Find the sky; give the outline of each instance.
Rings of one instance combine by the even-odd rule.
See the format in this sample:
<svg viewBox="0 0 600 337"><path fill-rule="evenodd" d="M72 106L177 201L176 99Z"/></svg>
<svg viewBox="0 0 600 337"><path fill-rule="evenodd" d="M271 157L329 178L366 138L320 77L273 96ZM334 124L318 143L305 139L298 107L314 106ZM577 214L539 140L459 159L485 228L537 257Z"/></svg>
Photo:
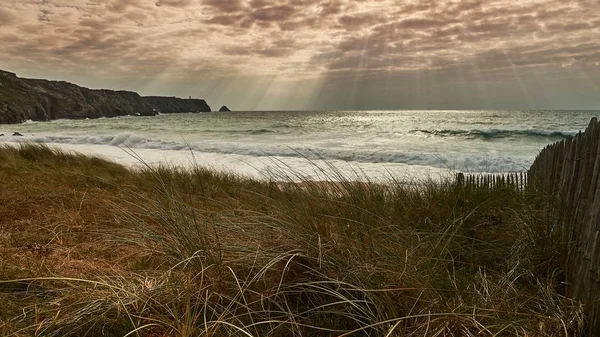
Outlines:
<svg viewBox="0 0 600 337"><path fill-rule="evenodd" d="M0 69L11 71L23 77L65 80L88 87L133 90L141 94L205 98L214 110L225 104L233 110L385 110L418 109L600 109L600 0L469 0L465 1L395 0L0 0Z"/></svg>

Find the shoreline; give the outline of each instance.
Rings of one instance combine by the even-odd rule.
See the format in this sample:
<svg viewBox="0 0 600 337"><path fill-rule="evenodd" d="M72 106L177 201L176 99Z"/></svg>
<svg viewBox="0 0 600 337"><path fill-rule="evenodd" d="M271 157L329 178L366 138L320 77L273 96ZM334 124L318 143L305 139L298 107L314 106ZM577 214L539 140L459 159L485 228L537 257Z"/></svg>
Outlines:
<svg viewBox="0 0 600 337"><path fill-rule="evenodd" d="M278 180L283 181L308 179L318 181L338 180L342 177L348 179L360 181L372 180L385 182L393 177L399 177L404 181L438 181L454 175L453 169L395 163L373 163L349 162L338 160L310 160L305 158L269 156L260 157L244 155L181 150L169 150L134 148L123 146L96 144L39 143L59 149L104 158L129 167L145 167L147 163L152 166L171 166L183 168L191 168L196 165L261 180ZM29 143L26 139L17 138L16 141L7 141L0 138L0 144L6 144L10 146L17 146L22 143Z"/></svg>

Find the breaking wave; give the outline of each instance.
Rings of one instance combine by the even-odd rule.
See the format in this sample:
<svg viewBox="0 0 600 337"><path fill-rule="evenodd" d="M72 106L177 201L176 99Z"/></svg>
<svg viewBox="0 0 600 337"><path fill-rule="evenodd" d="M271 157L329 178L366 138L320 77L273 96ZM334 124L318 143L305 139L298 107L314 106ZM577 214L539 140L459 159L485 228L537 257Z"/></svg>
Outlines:
<svg viewBox="0 0 600 337"><path fill-rule="evenodd" d="M563 131L527 129L523 130L498 129L468 130L433 130L419 129L417 130L411 130L410 133L421 134L444 137L457 137L479 139L509 138L522 137L545 138L567 138L575 135L576 132Z"/></svg>
<svg viewBox="0 0 600 337"><path fill-rule="evenodd" d="M438 168L459 168L482 169L494 171L514 171L521 170L530 165L530 158L513 157L493 158L483 155L477 155L466 153L461 154L453 153L443 157L435 154L427 153L404 152L395 150L380 150L325 148L305 148L293 147L283 144L256 145L240 143L222 142L197 142L191 143L153 139L131 133L123 133L116 135L92 136L83 136L50 135L34 137L26 137L22 140L44 143L88 145L104 145L125 147L133 149L146 149L184 151L192 151L240 155L256 157L293 157L314 160L322 159L329 160L340 160L348 162L373 163L383 164L388 163L427 166Z"/></svg>

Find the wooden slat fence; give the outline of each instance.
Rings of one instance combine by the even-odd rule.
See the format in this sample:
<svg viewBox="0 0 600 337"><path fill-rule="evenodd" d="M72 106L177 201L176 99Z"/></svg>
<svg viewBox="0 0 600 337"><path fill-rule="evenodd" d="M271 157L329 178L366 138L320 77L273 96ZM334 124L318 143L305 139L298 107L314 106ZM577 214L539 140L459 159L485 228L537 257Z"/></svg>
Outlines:
<svg viewBox="0 0 600 337"><path fill-rule="evenodd" d="M540 152L527 172L500 174L457 174L457 184L467 188L483 188L492 190L503 189L513 189L521 192L534 193L545 198L548 209L554 218L553 226L560 229L565 249L563 253L565 258L566 296L580 300L586 305L589 330L587 335L600 337L600 125L597 118L593 118L584 132L579 132L576 136L548 145Z"/></svg>
<svg viewBox="0 0 600 337"><path fill-rule="evenodd" d="M509 189L521 192L525 191L527 184L527 174L522 172L515 172L511 173L477 173L467 174L459 173L457 176L457 183L468 189L476 189L474 188L492 190Z"/></svg>
<svg viewBox="0 0 600 337"><path fill-rule="evenodd" d="M567 296L581 300L586 305L590 326L589 336L600 336L600 186L599 182L600 162L600 123L594 117L584 133L580 132L574 137L546 146L538 155L527 173L528 189L547 196L555 215L554 225L561 229L562 239L565 244Z"/></svg>

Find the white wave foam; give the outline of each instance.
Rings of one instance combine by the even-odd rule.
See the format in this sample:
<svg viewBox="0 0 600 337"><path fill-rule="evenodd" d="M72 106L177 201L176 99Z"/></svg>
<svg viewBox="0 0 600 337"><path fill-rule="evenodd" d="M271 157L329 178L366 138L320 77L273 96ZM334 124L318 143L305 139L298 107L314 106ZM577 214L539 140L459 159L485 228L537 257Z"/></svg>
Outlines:
<svg viewBox="0 0 600 337"><path fill-rule="evenodd" d="M47 135L43 136L18 138L10 137L8 141L30 141L51 144L94 145L109 145L115 147L150 150L187 152L194 151L205 153L235 155L262 158L268 157L297 158L304 160L338 160L344 162L366 163L387 165L392 164L399 164L425 166L436 168L450 168L459 170L468 169L474 171L490 171L494 172L519 171L526 169L530 165L532 158L526 157L495 157L473 153L449 153L442 155L435 153L423 153L386 150L373 151L369 149L339 148L292 148L288 146L279 144L250 144L227 142L200 142L190 143L152 139L133 133L123 133L115 135L92 136L88 135L73 136L61 135Z"/></svg>
<svg viewBox="0 0 600 337"><path fill-rule="evenodd" d="M259 157L231 154L163 150L141 149L130 150L109 145L87 144L56 144L48 144L57 147L65 151L70 151L93 155L132 167L138 167L166 165L187 168L197 165L221 171L229 172L263 180L290 181L298 181L307 179L336 181L342 176L348 179L359 180L385 181L392 176L406 182L416 182L428 179L436 180L453 174L448 170L402 164L395 164L385 165L370 163L349 163L337 160L315 160L311 161L302 158L282 157ZM3 143L16 145L20 142L7 142Z"/></svg>

